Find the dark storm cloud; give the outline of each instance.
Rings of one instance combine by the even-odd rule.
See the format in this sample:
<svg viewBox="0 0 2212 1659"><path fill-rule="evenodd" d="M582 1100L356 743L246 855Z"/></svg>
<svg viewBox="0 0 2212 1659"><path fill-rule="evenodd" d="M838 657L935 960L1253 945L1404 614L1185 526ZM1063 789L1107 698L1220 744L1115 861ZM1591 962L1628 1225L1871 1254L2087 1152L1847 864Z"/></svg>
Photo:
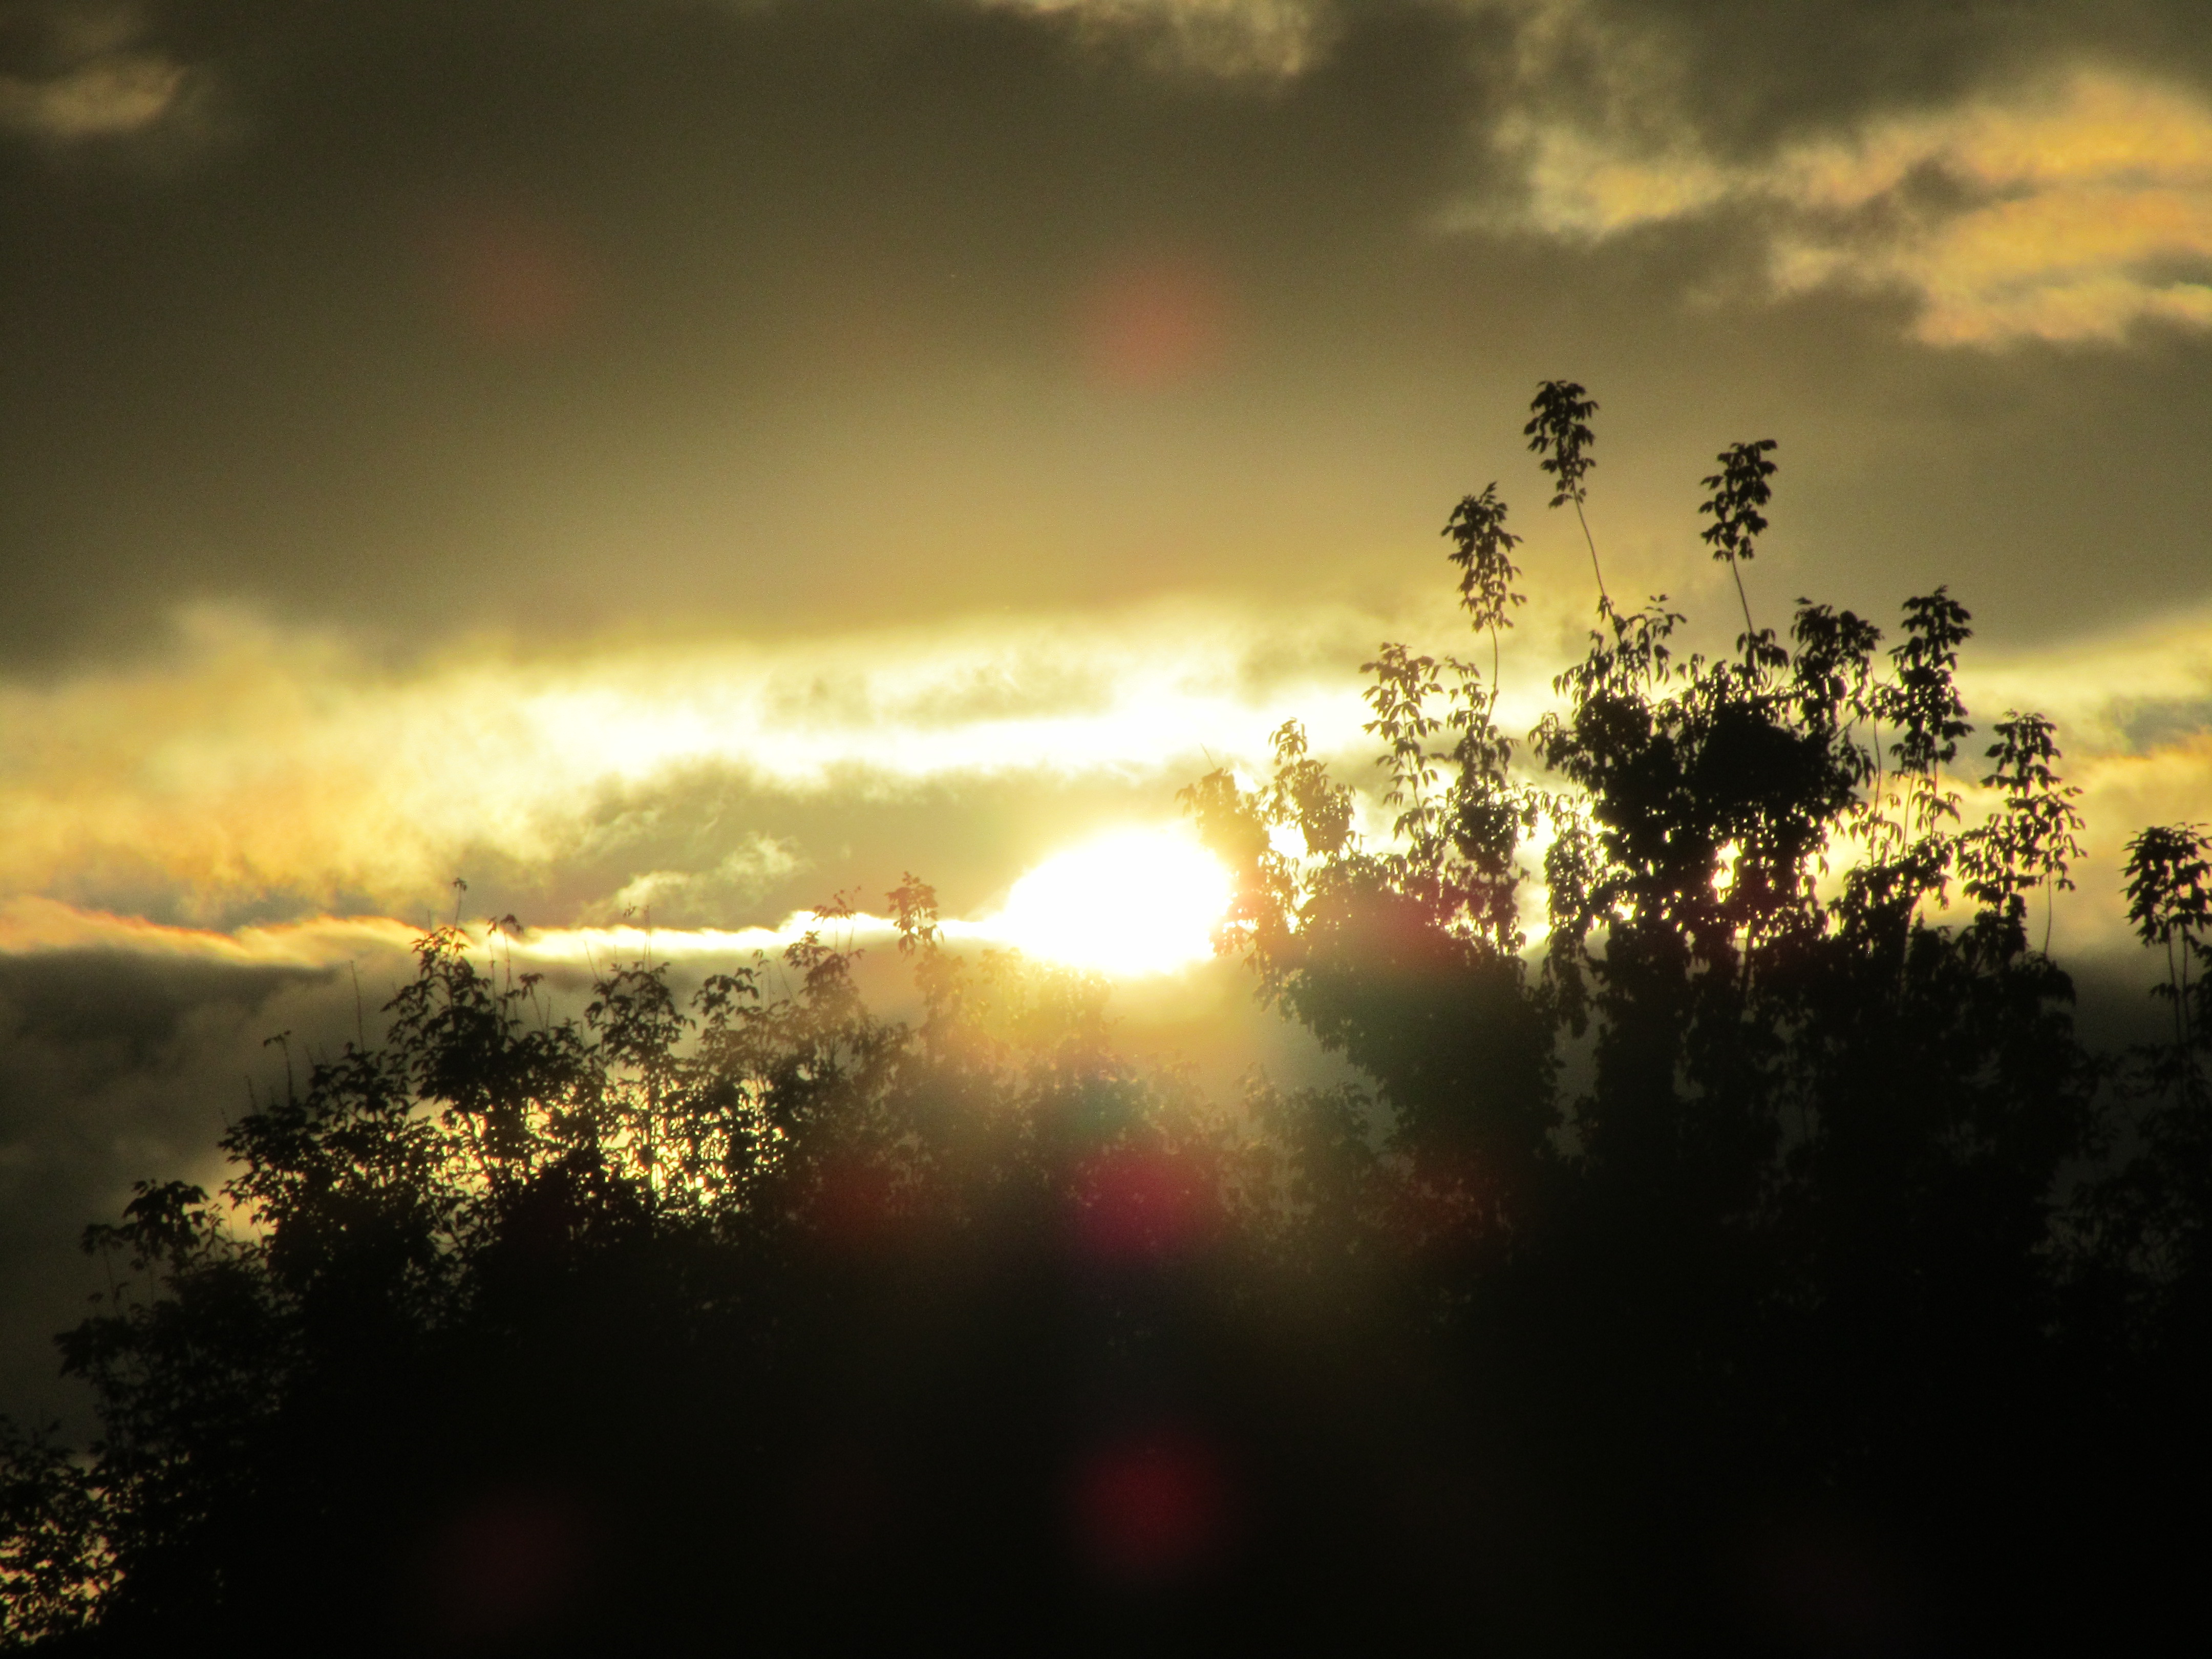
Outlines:
<svg viewBox="0 0 2212 1659"><path fill-rule="evenodd" d="M222 1127L247 1109L247 1089L282 1082L283 1063L262 1042L279 1030L292 1029L301 1060L318 1040L333 1045L351 1031L350 988L334 995L327 975L156 962L113 952L0 956L0 1411L24 1416L80 1408L75 1387L62 1383L51 1335L86 1316L88 1297L109 1283L101 1264L76 1248L87 1223L116 1218L136 1179L196 1178L212 1184Z"/></svg>
<svg viewBox="0 0 2212 1659"><path fill-rule="evenodd" d="M1180 259L1215 281L1297 297L1285 251L1341 249L1412 215L1455 164L1468 77L1443 21L1417 8L1380 7L1314 72L1273 93L1203 77L1175 79L1083 44L1069 20L955 4L194 6L152 10L129 49L185 68L226 112L223 141L168 168L131 166L109 145L15 144L0 161L0 286L8 295L2 430L15 465L0 523L15 653L55 649L76 634L133 627L183 595L245 595L398 631L464 616L583 622L702 596L719 608L834 609L765 552L809 531L782 470L817 465L848 421L854 445L963 443L908 387L964 411L994 373L1083 380L1081 308L1116 270ZM893 566L943 544L891 456L865 520L877 560ZM919 600L926 586L882 572L894 593Z"/></svg>
<svg viewBox="0 0 2212 1659"><path fill-rule="evenodd" d="M1893 577L1899 530L1933 525L1965 575L2018 559L2009 515L2057 526L2083 515L2044 457L2140 465L2203 403L2201 362L2187 339L2157 345L2148 363L1945 364L1899 337L1911 319L1887 293L1714 305L1759 257L1756 207L1680 217L1605 247L1498 227L1527 196L1502 123L1589 120L1634 146L1677 121L1734 162L1890 109L1929 107L2039 64L2102 56L2184 76L2202 54L2192 8L1367 4L1259 9L1315 21L1296 72L1227 74L1173 60L1177 18L1202 14L1216 39L1235 6L836 0L805 4L20 5L8 14L6 83L44 109L70 86L89 128L18 134L0 155L0 441L11 461L0 510L5 656L21 670L137 642L181 600L228 599L403 640L473 623L557 635L627 624L766 631L1200 588L1372 588L1375 549L1425 544L1441 502L1517 453L1508 422L1534 377L1570 372L1615 395L1607 486L1641 519L1671 498L1641 482L1698 465L1744 422L1832 447L1796 499L1822 556ZM2145 560L2103 602L2159 592L2201 494L2178 471L2166 489L2097 520ZM1881 437L1942 422L1948 441L2003 430L2002 455L1942 456L1941 491L1911 476L1929 448ZM1663 405L1683 454L1626 425ZM1494 228L1439 238L1453 210ZM1899 508L1865 522L1869 491Z"/></svg>

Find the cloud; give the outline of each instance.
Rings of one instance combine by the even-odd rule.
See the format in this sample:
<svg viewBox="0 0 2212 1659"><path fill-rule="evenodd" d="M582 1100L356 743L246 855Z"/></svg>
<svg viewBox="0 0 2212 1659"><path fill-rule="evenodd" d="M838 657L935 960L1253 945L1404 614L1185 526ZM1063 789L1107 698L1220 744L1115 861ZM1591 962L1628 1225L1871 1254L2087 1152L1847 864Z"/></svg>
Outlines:
<svg viewBox="0 0 2212 1659"><path fill-rule="evenodd" d="M2106 756L2147 753L2142 739L2164 731L2200 731L2212 725L2212 610L2165 616L2128 628L2027 649L1977 651L1964 666L1963 680L1977 709L2008 707L2039 709L2059 720L2082 750ZM2175 718L2156 718L2169 710Z"/></svg>
<svg viewBox="0 0 2212 1659"><path fill-rule="evenodd" d="M1376 631L1375 619L1324 611L1284 616L1157 607L1115 617L1017 619L778 642L585 651L539 659L478 641L398 669L377 665L340 635L283 634L235 611L190 612L173 656L135 669L86 672L56 684L0 688L0 889L199 921L273 898L298 910L349 902L417 912L470 850L530 867L609 854L625 835L650 856L653 824L602 814L607 799L710 769L733 775L757 794L878 799L945 782L1024 777L1058 788L1091 779L1160 778L1162 797L1219 757L1258 755L1283 719L1305 718L1323 745L1356 741L1364 711L1341 666ZM799 850L736 825L703 869L629 868L609 915L634 904L727 905L798 866Z"/></svg>
<svg viewBox="0 0 2212 1659"><path fill-rule="evenodd" d="M1737 213L1747 217L1765 240L1767 280L1780 295L1826 289L1903 293L1915 302L1915 335L1935 345L1996 347L2020 340L2117 342L2146 322L2212 328L2212 103L2195 91L2134 70L2085 68L1931 112L1868 114L1846 137L1791 143L1764 160L1729 161L1703 146L1688 123L1646 110L1603 128L1515 112L1499 125L1498 143L1520 158L1527 173L1527 222L1552 236L1600 241L1644 227Z"/></svg>
<svg viewBox="0 0 2212 1659"><path fill-rule="evenodd" d="M153 126L174 112L189 83L186 70L158 56L124 54L93 61L43 82L0 75L0 122L27 133L63 142L133 135Z"/></svg>
<svg viewBox="0 0 2212 1659"><path fill-rule="evenodd" d="M224 928L167 925L38 897L0 901L0 966L35 959L98 959L309 975L367 963L374 983L404 978L423 929L390 917L320 915L275 924ZM660 926L641 915L602 925L512 929L464 916L460 924L474 948L493 963L597 971L611 963L652 960L708 967L750 962L757 952L774 956L812 932L836 940L841 949L872 948L896 937L894 920L864 909L835 916L799 909L769 925L735 927ZM1035 923L1001 907L978 916L940 918L941 934L951 945L1022 949L1049 957L1051 946L1039 947Z"/></svg>
<svg viewBox="0 0 2212 1659"><path fill-rule="evenodd" d="M656 869L631 878L603 907L609 918L659 917L665 921L684 921L702 912L757 897L773 883L799 870L805 862L789 844L757 832L710 869L701 871Z"/></svg>
<svg viewBox="0 0 2212 1659"><path fill-rule="evenodd" d="M421 930L387 917L316 917L295 922L225 931L161 924L139 917L84 908L36 896L20 896L0 902L0 957L98 951L144 957L185 960L226 967L311 969L330 967L369 955L404 954Z"/></svg>
<svg viewBox="0 0 2212 1659"><path fill-rule="evenodd" d="M315 911L349 906L416 919L450 906L449 877L504 868L532 890L530 921L654 924L663 939L696 934L703 951L731 948L729 930L812 896L788 878L888 880L898 867L957 868L970 902L981 904L1049 841L1023 836L963 850L969 829L939 846L926 828L970 790L1003 820L1015 798L1091 799L1091 814L1173 817L1172 790L1214 764L1260 762L1274 726L1300 718L1323 752L1362 756L1369 746L1353 664L1382 630L1450 643L1424 618L1289 612L1269 617L1190 609L1133 611L1081 626L1051 618L1007 619L947 630L650 651L613 648L543 660L479 646L404 667L378 666L335 636L278 637L233 614L201 613L183 650L167 664L0 692L0 883L17 896L0 914L0 951L114 948L258 965L315 966L403 948L414 930L393 920L313 921ZM1984 732L2009 707L2052 714L2090 816L2095 866L2082 872L2084 893L2115 887L2119 845L2145 822L2212 817L2212 612L2054 645L1970 653L1964 690ZM1541 677L1556 665L1532 628L1507 690L1507 726L1525 730L1542 709ZM837 843L864 831L870 845L855 865ZM735 789L687 789L701 775L739 780ZM1081 829L1081 813L1054 817L1052 836ZM2118 925L2097 898L2100 934Z"/></svg>
<svg viewBox="0 0 2212 1659"><path fill-rule="evenodd" d="M1830 218L1835 228L1825 237L1817 225L1777 243L1775 276L1785 290L1837 281L1860 286L1901 286L1921 295L1920 337L1937 343L1987 344L2024 337L2051 340L2118 339L2136 324L2151 319L2212 327L2212 107L2201 96L2114 71L2081 71L2057 86L1936 116L1881 123L1852 143L1808 149L1785 156L1777 177L1782 200ZM1956 193L1961 204L1915 213L1908 204L1916 181L1932 177Z"/></svg>
<svg viewBox="0 0 2212 1659"><path fill-rule="evenodd" d="M337 634L281 634L235 611L195 611L166 660L0 690L0 889L20 899L144 915L146 948L168 948L157 922L269 921L335 908L442 914L456 871L509 883L540 921L619 921L630 911L665 927L750 923L812 896L789 879L807 871L831 882L917 857L980 896L1018 872L975 867L1036 855L1035 834L969 848L957 803L970 793L1000 821L1062 796L1109 816L1152 804L1171 817L1173 790L1215 764L1261 763L1280 722L1301 719L1321 752L1364 756L1369 745L1355 666L1385 635L1449 650L1458 625L1439 608L1389 617L1346 610L1154 606L1093 617L1026 617L753 643L582 648L545 656L478 641L393 665ZM2039 708L2057 719L2077 776L2113 800L2091 803L2100 842L2131 832L2143 815L2212 817L2212 763L2201 743L2212 703L2212 613L2188 613L2108 635L1969 654L1965 689L1984 728L2007 707ZM1577 644L1576 632L1549 616L1531 617L1509 665L1505 723L1524 730L1547 705L1543 679ZM63 912L9 910L0 945L85 945ZM251 930L228 936L240 960L307 960ZM2166 783L2160 805L2136 782L2154 763Z"/></svg>
<svg viewBox="0 0 2212 1659"><path fill-rule="evenodd" d="M0 70L0 126L56 146L134 138L187 125L203 94L204 77L169 55L143 44L147 17L131 5L60 5L18 22L15 33L30 47L28 64Z"/></svg>
<svg viewBox="0 0 2212 1659"><path fill-rule="evenodd" d="M1331 19L1325 0L982 0L983 3L1041 15L1066 17L1093 42L1135 42L1158 67L1230 79L1283 80L1297 76L1313 65L1328 45Z"/></svg>
<svg viewBox="0 0 2212 1659"><path fill-rule="evenodd" d="M2066 757L2058 769L2083 792L2077 804L2086 817L2087 855L2073 873L2078 889L2058 905L2059 952L2118 951L2130 937L2121 892L2126 842L2146 825L2212 819L2212 611L2199 611L2035 648L1972 651L1962 665L1961 686L1978 732L1963 748L1959 773L1973 776L1995 724L2008 709L2035 710L2052 717Z"/></svg>
<svg viewBox="0 0 2212 1659"><path fill-rule="evenodd" d="M327 1037L330 1049L356 1030L349 983L325 984L289 968L118 948L19 953L0 948L0 1410L40 1419L58 1413L80 1432L92 1427L84 1385L62 1380L50 1336L86 1316L88 1296L110 1283L100 1262L76 1247L86 1222L117 1214L135 1178L178 1176L213 1187L221 1176L216 1139L248 1103L247 1079L282 1084L282 1057L262 1042L272 1031L291 1030L296 1046Z"/></svg>

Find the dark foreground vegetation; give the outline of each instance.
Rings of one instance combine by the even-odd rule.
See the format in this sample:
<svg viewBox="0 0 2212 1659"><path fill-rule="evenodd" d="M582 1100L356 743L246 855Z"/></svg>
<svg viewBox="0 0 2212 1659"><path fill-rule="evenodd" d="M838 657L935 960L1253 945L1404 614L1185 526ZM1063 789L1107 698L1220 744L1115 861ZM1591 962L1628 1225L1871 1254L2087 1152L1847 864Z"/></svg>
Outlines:
<svg viewBox="0 0 2212 1659"><path fill-rule="evenodd" d="M784 981L717 976L684 1010L655 964L608 974L576 1023L450 929L428 935L380 1047L351 1048L234 1129L226 1192L155 1184L88 1239L128 1281L61 1349L98 1395L104 1431L88 1454L11 1431L0 1474L8 1637L44 1652L278 1654L917 1650L945 1644L1069 1652L1431 1648L1510 1654L2141 1652L2203 1631L2212 1173L2207 1081L2212 878L2197 829L2147 830L2130 844L2129 900L2172 1008L2172 1041L2120 1057L2083 1049L2045 929L2081 829L2046 720L2008 713L1978 766L1953 674L1968 617L1943 591L1909 601L1893 641L1852 614L1803 604L1783 638L1753 622L1724 659L1672 653L1676 615L1610 602L1523 765L1493 719L1498 642L1518 601L1504 507L1485 490L1449 525L1483 665L1385 648L1368 670L1396 833L1363 843L1348 794L1286 726L1271 779L1204 778L1185 800L1242 882L1225 936L1270 997L1370 1083L1212 1103L1115 1057L1098 986L939 948L929 890L911 878L891 896L923 1012L889 1024L861 1005L846 955L815 937L788 951ZM1765 527L1771 445L1737 445L1708 483L1709 544L1741 573ZM1547 385L1528 434L1579 515L1593 441L1580 387ZM1550 915L1540 951L1523 938L1524 861L1540 861ZM1984 779L1995 814L1962 813L1957 769Z"/></svg>

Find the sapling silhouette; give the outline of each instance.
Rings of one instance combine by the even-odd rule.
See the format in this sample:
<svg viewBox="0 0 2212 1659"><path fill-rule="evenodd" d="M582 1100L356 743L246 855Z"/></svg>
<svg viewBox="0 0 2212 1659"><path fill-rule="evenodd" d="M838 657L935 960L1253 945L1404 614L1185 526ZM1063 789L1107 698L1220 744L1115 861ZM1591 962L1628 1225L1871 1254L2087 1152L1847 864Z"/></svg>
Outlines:
<svg viewBox="0 0 2212 1659"><path fill-rule="evenodd" d="M1959 817L1959 795L1944 787L1942 769L1956 757L1958 741L1972 731L1955 683L1959 647L1972 635L1970 614L1940 586L1932 594L1907 599L1905 607L1905 639L1891 652L1894 677L1875 691L1876 709L1897 733L1889 749L1906 793L1893 804L1900 814L1894 846L1917 839L1934 846L1942 824Z"/></svg>
<svg viewBox="0 0 2212 1659"><path fill-rule="evenodd" d="M1451 561L1461 568L1461 599L1476 630L1488 632L1494 650L1491 682L1494 691L1499 670L1499 631L1513 625L1511 611L1527 602L1512 586L1520 574L1510 555L1522 538L1505 528L1506 509L1492 482L1478 495L1465 496L1454 510L1443 532L1455 543Z"/></svg>
<svg viewBox="0 0 2212 1659"><path fill-rule="evenodd" d="M1986 750L1995 769L1981 780L1983 787L2002 792L2003 805L1984 825L1960 838L1960 865L1967 896L1984 904L2006 909L2021 903L2027 892L2039 888L2045 896L2046 912L2042 949L2048 955L2057 890L2072 890L2071 860L2084 854L2078 836L2085 823L2074 804L2081 791L2060 781L2051 763L2063 757L2054 742L2052 723L2041 714L2009 712L1995 727L1999 741Z"/></svg>
<svg viewBox="0 0 2212 1659"><path fill-rule="evenodd" d="M2129 842L2125 874L2129 919L2145 944L2164 951L2167 970L2166 982L2156 989L2172 1009L2174 1066L2188 1093L2189 1057L2204 1023L2200 1016L2192 1020L2191 962L2203 964L2212 948L2212 837L2194 823L2147 828Z"/></svg>
<svg viewBox="0 0 2212 1659"><path fill-rule="evenodd" d="M1700 536L1714 550L1714 557L1727 561L1738 592L1745 621L1744 651L1748 654L1759 636L1750 613L1740 567L1755 556L1755 538L1768 528L1768 521L1759 510L1772 499L1769 479L1778 471L1775 464L1764 458L1778 447L1774 439L1734 444L1717 457L1722 471L1701 481L1711 495L1699 511L1715 520Z"/></svg>
<svg viewBox="0 0 2212 1659"><path fill-rule="evenodd" d="M2147 1281L2154 1340L2170 1344L2191 1323L2201 1323L2212 1297L2212 1091L2205 1085L2205 1051L2212 1046L2212 836L2199 824L2180 823L2147 827L2129 842L2125 873L2129 916L2144 945L2162 953L2166 975L2151 990L2170 1010L2172 1040L2138 1053L2128 1084L2146 1108L2136 1126L2143 1154L2107 1181L2100 1218Z"/></svg>
<svg viewBox="0 0 2212 1659"><path fill-rule="evenodd" d="M1553 508L1570 504L1574 507L1592 559L1602 611L1611 607L1584 508L1587 490L1583 480L1596 463L1588 452L1595 444L1595 431L1587 424L1599 407L1579 383L1548 380L1541 384L1531 405L1531 417L1522 429L1530 450L1541 456L1540 468L1554 478L1558 486L1549 505Z"/></svg>

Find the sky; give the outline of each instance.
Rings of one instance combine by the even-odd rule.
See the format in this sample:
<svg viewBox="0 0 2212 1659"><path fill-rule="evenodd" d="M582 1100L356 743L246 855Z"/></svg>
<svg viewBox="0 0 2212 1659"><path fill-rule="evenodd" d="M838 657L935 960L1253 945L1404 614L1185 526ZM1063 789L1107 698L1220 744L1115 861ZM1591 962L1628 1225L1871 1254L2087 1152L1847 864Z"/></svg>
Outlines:
<svg viewBox="0 0 2212 1659"><path fill-rule="evenodd" d="M1176 789L1296 716L1362 782L1358 666L1384 637L1459 649L1440 528L1454 501L1493 479L1513 507L1531 599L1504 658L1507 716L1532 724L1592 616L1587 556L1519 435L1536 381L1574 378L1601 402L1589 517L1616 593L1668 592L1709 646L1734 637L1734 592L1697 542L1698 481L1725 444L1772 436L1782 471L1748 600L1776 624L1802 594L1877 616L1943 582L1975 615L1964 684L1983 726L2012 707L2051 714L2089 817L2089 855L2057 921L2058 951L2134 985L2114 872L2136 828L2212 814L2212 22L2197 0L1907 4L1863 0L149 0L143 4L0 0L0 1409L69 1408L40 1340L89 1283L68 1243L142 1176L213 1172L212 1137L283 1069L266 1037L333 1045L370 1020L426 920L516 915L549 963L635 946L703 963L842 890L868 907L910 869L984 939L1024 874L1097 836L1175 823ZM1194 1000L1127 988L1133 1032L1230 1064L1289 1055L1221 963Z"/></svg>

